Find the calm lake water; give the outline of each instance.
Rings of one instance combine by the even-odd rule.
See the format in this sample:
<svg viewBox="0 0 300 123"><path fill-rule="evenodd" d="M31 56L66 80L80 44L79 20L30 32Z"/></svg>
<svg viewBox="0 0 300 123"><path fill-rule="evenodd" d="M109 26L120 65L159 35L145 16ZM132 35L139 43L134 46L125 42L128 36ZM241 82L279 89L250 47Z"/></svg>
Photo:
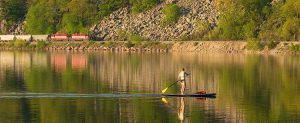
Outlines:
<svg viewBox="0 0 300 123"><path fill-rule="evenodd" d="M213 122L264 122L300 122L300 56L271 56L249 55L209 55L168 53L168 54L131 53L77 52L34 52L0 51L0 123L7 123L21 122L48 123L116 123L122 122L136 123L171 123L182 122L186 123ZM218 96L214 99L188 98L165 98L165 103L159 95L162 89L176 81L177 75L181 68L185 68L191 75L187 81L187 93L193 93L204 90L210 92L216 92ZM174 86L169 89L167 93L179 93L179 86Z"/></svg>

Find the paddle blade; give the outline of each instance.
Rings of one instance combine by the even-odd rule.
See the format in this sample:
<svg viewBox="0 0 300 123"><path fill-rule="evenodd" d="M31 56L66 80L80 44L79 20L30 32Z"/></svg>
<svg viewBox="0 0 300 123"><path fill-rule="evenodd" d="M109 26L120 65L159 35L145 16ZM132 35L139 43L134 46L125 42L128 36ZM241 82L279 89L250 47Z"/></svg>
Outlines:
<svg viewBox="0 0 300 123"><path fill-rule="evenodd" d="M166 89L162 90L162 93L165 93L166 92L168 88L164 88Z"/></svg>
<svg viewBox="0 0 300 123"><path fill-rule="evenodd" d="M162 98L162 101L166 104L168 104L168 101L164 98Z"/></svg>

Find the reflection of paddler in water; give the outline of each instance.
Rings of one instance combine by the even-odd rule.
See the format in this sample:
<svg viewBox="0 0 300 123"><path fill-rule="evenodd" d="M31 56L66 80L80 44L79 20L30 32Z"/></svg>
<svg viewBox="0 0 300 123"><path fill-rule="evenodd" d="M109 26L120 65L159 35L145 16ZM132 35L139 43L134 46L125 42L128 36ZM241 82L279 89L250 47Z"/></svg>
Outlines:
<svg viewBox="0 0 300 123"><path fill-rule="evenodd" d="M171 104L167 106L175 112L177 112L178 119L182 122L184 121L184 116L185 108L185 104L184 97L180 97L178 109L172 106L171 105ZM169 104L169 102L165 99L167 98L162 98L162 100L165 104Z"/></svg>
<svg viewBox="0 0 300 123"><path fill-rule="evenodd" d="M181 122L184 121L184 116L185 106L184 99L182 96L180 99L180 104L178 112L178 117Z"/></svg>

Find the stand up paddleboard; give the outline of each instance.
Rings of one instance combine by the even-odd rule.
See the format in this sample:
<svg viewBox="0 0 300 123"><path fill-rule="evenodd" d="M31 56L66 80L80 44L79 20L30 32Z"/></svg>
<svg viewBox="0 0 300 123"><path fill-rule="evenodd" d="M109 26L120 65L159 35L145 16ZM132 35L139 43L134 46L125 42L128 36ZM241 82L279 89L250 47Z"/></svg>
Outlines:
<svg viewBox="0 0 300 123"><path fill-rule="evenodd" d="M169 97L200 97L215 98L216 97L216 93L208 93L206 94L183 94L185 95L177 94L162 94L162 96Z"/></svg>

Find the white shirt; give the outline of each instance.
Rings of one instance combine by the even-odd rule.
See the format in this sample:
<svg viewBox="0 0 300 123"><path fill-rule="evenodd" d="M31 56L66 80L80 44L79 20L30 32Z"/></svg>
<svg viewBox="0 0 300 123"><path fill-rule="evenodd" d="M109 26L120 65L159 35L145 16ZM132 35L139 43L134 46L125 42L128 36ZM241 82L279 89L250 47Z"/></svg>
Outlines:
<svg viewBox="0 0 300 123"><path fill-rule="evenodd" d="M186 74L184 71L181 71L178 76L179 79L181 80L185 80Z"/></svg>

